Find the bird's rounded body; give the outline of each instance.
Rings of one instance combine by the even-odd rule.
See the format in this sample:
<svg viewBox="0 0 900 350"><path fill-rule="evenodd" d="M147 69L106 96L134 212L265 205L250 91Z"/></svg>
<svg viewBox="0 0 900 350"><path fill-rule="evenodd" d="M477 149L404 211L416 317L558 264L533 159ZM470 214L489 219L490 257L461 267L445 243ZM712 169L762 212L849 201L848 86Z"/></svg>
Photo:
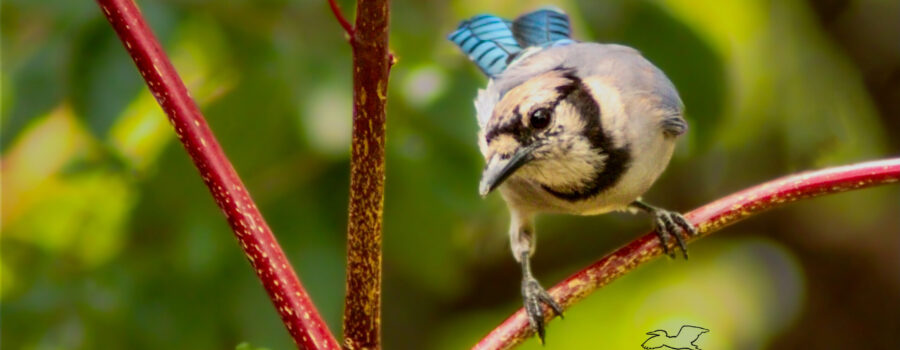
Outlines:
<svg viewBox="0 0 900 350"><path fill-rule="evenodd" d="M545 185L579 177L579 167L590 155L537 159L523 166L498 188L511 209L523 216L543 212L594 215L627 208L629 204L646 192L667 166L673 152L676 139L667 129L666 120L681 117L682 105L675 89L662 72L641 56L638 51L622 45L589 43L575 43L569 45L549 48L535 52L517 61L489 83L487 89L481 91L476 101L479 120L485 120L479 138L481 151L488 161L493 153L485 137L491 118L503 118L503 99L526 100L536 95L525 86L531 79L538 89L552 89L541 82L543 74L557 68L572 69L569 73L580 79L590 97L597 101L598 114L587 117L596 118L607 142L612 150L591 149L585 151L601 153L606 167L616 161L620 169L605 173L607 183L595 193L585 196L560 196L546 189ZM524 96L516 96L517 90L525 87ZM613 150L622 150L617 154L611 154Z"/></svg>

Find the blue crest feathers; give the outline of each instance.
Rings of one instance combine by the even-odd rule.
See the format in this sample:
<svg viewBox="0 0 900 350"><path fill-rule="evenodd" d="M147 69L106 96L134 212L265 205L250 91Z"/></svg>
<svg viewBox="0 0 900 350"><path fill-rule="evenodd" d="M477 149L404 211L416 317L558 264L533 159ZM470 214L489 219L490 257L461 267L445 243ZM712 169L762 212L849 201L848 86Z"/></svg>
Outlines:
<svg viewBox="0 0 900 350"><path fill-rule="evenodd" d="M514 61L523 50L532 47L546 47L563 45L573 43L568 16L560 10L551 8L545 8L521 16L512 22L493 15L477 15L461 23L447 38L453 42L489 77L495 77L504 71L510 63Z"/></svg>

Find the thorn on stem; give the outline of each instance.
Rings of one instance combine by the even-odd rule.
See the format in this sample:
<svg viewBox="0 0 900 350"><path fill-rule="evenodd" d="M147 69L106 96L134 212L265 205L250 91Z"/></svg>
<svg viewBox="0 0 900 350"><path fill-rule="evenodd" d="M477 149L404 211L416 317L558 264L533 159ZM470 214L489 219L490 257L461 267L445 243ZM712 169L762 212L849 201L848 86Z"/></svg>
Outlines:
<svg viewBox="0 0 900 350"><path fill-rule="evenodd" d="M388 66L389 70L391 68L396 64L397 64L399 60L393 52L389 52L388 55Z"/></svg>

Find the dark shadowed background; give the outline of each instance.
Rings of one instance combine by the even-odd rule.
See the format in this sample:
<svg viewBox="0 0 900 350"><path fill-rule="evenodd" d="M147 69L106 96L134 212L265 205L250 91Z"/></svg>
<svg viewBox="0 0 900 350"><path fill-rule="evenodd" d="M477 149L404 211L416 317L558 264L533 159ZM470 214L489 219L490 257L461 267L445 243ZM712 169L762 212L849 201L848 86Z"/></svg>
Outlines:
<svg viewBox="0 0 900 350"><path fill-rule="evenodd" d="M4 0L2 4L2 130L2 218L0 242L0 306L4 349L229 349L246 340L256 347L284 349L294 347L223 218L123 48L93 1ZM797 171L900 155L900 2L894 0L722 1L712 0L600 1L552 1L571 14L577 39L633 45L666 72L681 92L691 126L668 170L645 198L660 206L685 211L745 187ZM550 325L546 349L638 349L649 331L692 324L712 330L697 343L705 349L900 349L900 186L890 186L812 200L760 215L692 245L690 261L660 259L599 291ZM324 1L263 1L141 0L139 4L269 222L330 327L339 334L342 308L351 102L350 49ZM463 19L482 12L512 17L543 5L544 1L393 1L391 45L398 59L389 88L384 263L384 343L386 349L465 349L520 306L519 271L507 249L507 210L497 194L483 200L476 193L482 162L475 141L476 125L471 101L486 79L444 37ZM650 228L648 217L613 214L597 217L544 216L538 219L539 246L533 266L547 287ZM533 339L522 348L542 349ZM339 1L352 14L352 1Z"/></svg>

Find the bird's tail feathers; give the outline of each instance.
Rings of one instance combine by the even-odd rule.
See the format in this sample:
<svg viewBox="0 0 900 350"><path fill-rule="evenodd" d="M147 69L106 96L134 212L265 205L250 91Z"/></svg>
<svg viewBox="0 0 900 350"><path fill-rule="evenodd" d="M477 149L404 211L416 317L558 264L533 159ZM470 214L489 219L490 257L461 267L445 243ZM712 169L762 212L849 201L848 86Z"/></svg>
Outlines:
<svg viewBox="0 0 900 350"><path fill-rule="evenodd" d="M492 15L483 14L475 16L462 22L447 38L453 42L489 77L493 78L500 74L515 60L542 48L571 44L575 42L571 37L571 30L568 16L562 11L556 8L548 7L519 16L514 22Z"/></svg>

